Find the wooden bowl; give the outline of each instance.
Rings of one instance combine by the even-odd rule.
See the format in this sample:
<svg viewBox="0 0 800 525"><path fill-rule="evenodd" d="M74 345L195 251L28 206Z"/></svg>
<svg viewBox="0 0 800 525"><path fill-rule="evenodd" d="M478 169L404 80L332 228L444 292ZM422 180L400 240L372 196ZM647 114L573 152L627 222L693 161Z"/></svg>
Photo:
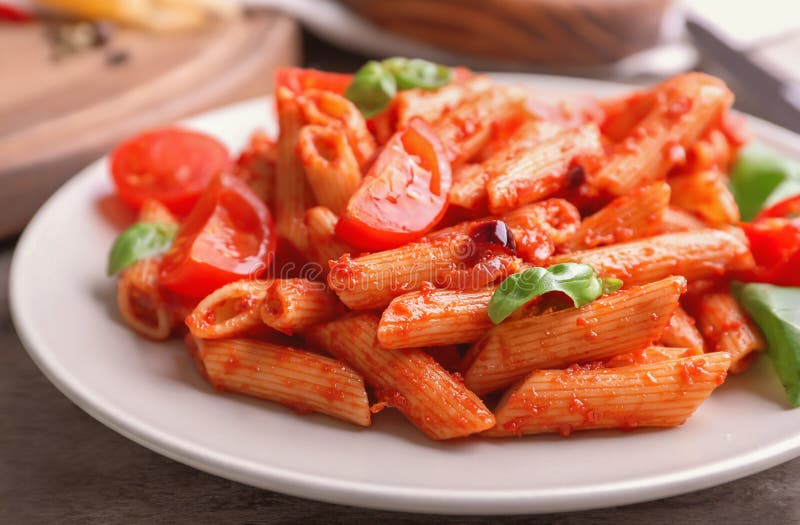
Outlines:
<svg viewBox="0 0 800 525"><path fill-rule="evenodd" d="M372 0L340 0L359 14L387 30L448 50L483 58L551 66L582 66L608 64L636 52L652 47L658 43L662 19L672 0Z"/></svg>

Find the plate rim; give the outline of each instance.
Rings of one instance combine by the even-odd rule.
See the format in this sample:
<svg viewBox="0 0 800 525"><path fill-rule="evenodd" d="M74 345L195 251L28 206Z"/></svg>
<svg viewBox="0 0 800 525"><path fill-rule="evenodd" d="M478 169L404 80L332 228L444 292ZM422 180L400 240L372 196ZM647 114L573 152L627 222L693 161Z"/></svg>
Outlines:
<svg viewBox="0 0 800 525"><path fill-rule="evenodd" d="M121 435L157 453L207 473L260 488L320 501L384 510L446 514L450 513L488 515L574 511L629 504L686 493L734 480L764 470L800 455L800 433L730 458L668 474L656 474L625 482L598 483L588 489L584 487L543 489L481 490L388 487L364 482L343 481L334 477L299 473L289 469L266 465L253 466L248 461L204 447L166 433L132 416L121 413L104 400L91 396L68 370L48 360L49 346L38 338L36 329L22 313L23 281L17 276L24 272L23 262L35 253L35 235L43 226L45 218L58 199L75 190L84 178L106 160L105 156L89 164L58 189L37 212L20 237L13 253L9 276L9 301L11 317L18 336L27 353L49 381L64 395L92 417ZM624 89L632 86L617 83L559 76L503 73L494 75L499 81L557 83L564 82L592 89ZM800 135L747 114L756 135L800 152ZM224 106L180 122L187 125L232 111L236 108L271 100L267 95Z"/></svg>

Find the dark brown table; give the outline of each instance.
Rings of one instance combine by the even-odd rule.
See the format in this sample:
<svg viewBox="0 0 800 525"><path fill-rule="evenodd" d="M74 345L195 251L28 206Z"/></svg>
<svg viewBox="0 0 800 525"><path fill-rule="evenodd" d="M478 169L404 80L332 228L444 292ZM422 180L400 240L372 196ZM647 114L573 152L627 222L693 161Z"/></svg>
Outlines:
<svg viewBox="0 0 800 525"><path fill-rule="evenodd" d="M382 523L477 523L481 522L526 523L623 523L672 524L741 523L765 524L800 523L800 458L747 478L691 494L624 507L558 515L516 516L503 518L449 517L385 512L326 504L257 489L200 472L161 456L130 441L91 418L57 391L34 365L22 347L11 322L8 304L8 274L14 242L0 243L0 524L56 523L65 524L168 523ZM313 39L307 37L308 63L345 70L360 62L362 58L330 50Z"/></svg>

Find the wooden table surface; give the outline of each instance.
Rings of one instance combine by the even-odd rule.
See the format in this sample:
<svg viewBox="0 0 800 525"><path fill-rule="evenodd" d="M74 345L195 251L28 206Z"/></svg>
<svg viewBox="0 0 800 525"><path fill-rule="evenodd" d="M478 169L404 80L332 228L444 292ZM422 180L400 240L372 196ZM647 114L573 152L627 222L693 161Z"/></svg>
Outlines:
<svg viewBox="0 0 800 525"><path fill-rule="evenodd" d="M93 523L298 523L473 523L622 523L675 524L748 523L771 524L800 522L800 458L736 482L689 494L625 507L556 515L495 518L435 516L384 512L325 504L257 489L200 472L159 455L124 438L87 415L56 390L30 360L14 331L8 307L8 274L14 242L0 243L0 523L17 524L40 523L80 524ZM310 51L307 62L315 66L345 69L361 59L324 49L312 38L305 43Z"/></svg>

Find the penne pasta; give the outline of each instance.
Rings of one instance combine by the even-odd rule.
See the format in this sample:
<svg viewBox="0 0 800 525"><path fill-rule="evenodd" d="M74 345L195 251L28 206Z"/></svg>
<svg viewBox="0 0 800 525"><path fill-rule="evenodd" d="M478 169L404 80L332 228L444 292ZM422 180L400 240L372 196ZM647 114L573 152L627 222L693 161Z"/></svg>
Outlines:
<svg viewBox="0 0 800 525"><path fill-rule="evenodd" d="M376 151L375 141L367 126L366 121L354 104L341 95L328 91L311 89L303 92L297 100L303 123L337 128L343 134L350 146L360 167L364 167L372 161Z"/></svg>
<svg viewBox="0 0 800 525"><path fill-rule="evenodd" d="M687 149L687 161L686 166L681 168L681 172L699 172L709 170L718 170L724 172L728 170L735 159L736 147L719 127L713 127L701 138Z"/></svg>
<svg viewBox="0 0 800 525"><path fill-rule="evenodd" d="M494 417L480 399L450 374L429 355L419 349L387 350L380 347L377 339L378 315L370 313L361 313L346 317L315 327L309 334L310 341L346 362L363 374L366 381L374 390L379 402L396 408L410 421L429 437L438 440L463 437L491 428L494 424Z"/></svg>
<svg viewBox="0 0 800 525"><path fill-rule="evenodd" d="M699 138L702 134L733 103L733 96L721 80L701 73L689 73L673 77L655 88L655 103L648 114L644 117L625 139L615 146L611 156L601 168L587 179L591 185L616 195L624 195L639 186L663 179L673 166L686 161L686 148Z"/></svg>
<svg viewBox="0 0 800 525"><path fill-rule="evenodd" d="M562 126L546 121L532 120L524 123L514 132L508 140L507 144L480 164L464 165L462 170L458 170L452 187L449 196L450 203L469 209L478 210L487 207L487 194L486 185L489 180L491 173L504 168L514 159L520 156L541 141L551 138L562 130Z"/></svg>
<svg viewBox="0 0 800 525"><path fill-rule="evenodd" d="M471 160L483 147L491 137L492 129L494 124L509 119L522 112L524 98L523 93L516 89L507 87L495 88L485 93L479 92L473 94L444 115L441 119L434 124L434 128L446 149L448 160L456 167Z"/></svg>
<svg viewBox="0 0 800 525"><path fill-rule="evenodd" d="M487 167L488 177L486 189L490 213L497 214L507 212L525 204L539 200L552 195L567 186L569 182L571 169L583 170L582 163L592 162L603 154L599 131L596 125L592 123L576 128L563 131L556 135L520 152L516 155Z"/></svg>
<svg viewBox="0 0 800 525"><path fill-rule="evenodd" d="M329 270L329 264L335 261L346 253L352 253L356 250L337 238L335 234L335 228L338 218L331 210L322 206L317 206L307 210L304 219L304 223L308 231L309 246L307 254L309 258L319 264L323 275Z"/></svg>
<svg viewBox="0 0 800 525"><path fill-rule="evenodd" d="M355 258L345 255L332 265L327 283L349 309L362 310L386 307L396 296L420 289L427 283L450 288L476 288L484 286L521 269L522 261L512 256L499 256L486 259L480 257L480 247L466 234L454 232L440 235L427 241L412 243L395 249L378 252Z"/></svg>
<svg viewBox="0 0 800 525"><path fill-rule="evenodd" d="M753 262L748 246L739 239L729 233L712 229L706 229L689 232L665 234L649 238L605 247L601 247L552 257L548 264L555 264L565 262L581 262L591 265L599 275L621 278L626 286L645 283L671 275L684 275L688 280L692 280L721 276L730 270L743 270L752 266Z"/></svg>
<svg viewBox="0 0 800 525"><path fill-rule="evenodd" d="M661 336L660 343L669 347L678 347L697 348L703 351L705 346L703 338L696 326L695 319L688 314L680 305L674 312L670 321Z"/></svg>
<svg viewBox="0 0 800 525"><path fill-rule="evenodd" d="M404 348L449 345L475 342L492 327L487 311L488 304L495 290L494 286L486 289L471 291L467 290L425 289L404 294L392 300L382 314L377 334L381 346L385 348Z"/></svg>
<svg viewBox="0 0 800 525"><path fill-rule="evenodd" d="M602 134L615 143L621 142L628 137L647 114L651 112L656 102L656 93L652 90L647 91L637 91L617 98L601 101L605 116L601 128Z"/></svg>
<svg viewBox="0 0 800 525"><path fill-rule="evenodd" d="M709 350L716 352L727 352L732 358L731 373L740 373L746 370L757 357L759 352L766 348L766 344L759 330L752 322L733 296L728 292L713 292L699 296L697 314L698 325L708 344Z"/></svg>
<svg viewBox="0 0 800 525"><path fill-rule="evenodd" d="M171 334L173 325L171 311L159 287L159 268L160 258L154 257L148 257L134 263L122 272L117 284L117 305L120 313L126 324L140 334L150 339L158 341L167 339Z"/></svg>
<svg viewBox="0 0 800 525"><path fill-rule="evenodd" d="M488 91L493 87L490 77L483 75L477 75L461 83L453 83L435 90L415 89L405 90L398 92L394 100L397 116L397 126L402 127L409 123L413 118L418 117L422 118L430 123L436 123L448 112L461 105L469 98Z"/></svg>
<svg viewBox="0 0 800 525"><path fill-rule="evenodd" d="M216 389L234 392L281 403L299 412L319 412L361 426L371 426L371 416L368 400L362 377L348 366L334 359L294 348L248 339L198 340L197 358L202 364L204 374Z"/></svg>
<svg viewBox="0 0 800 525"><path fill-rule="evenodd" d="M701 219L683 210L673 206L669 206L664 211L661 217L659 228L659 233L674 233L700 230L708 227Z"/></svg>
<svg viewBox="0 0 800 525"><path fill-rule="evenodd" d="M687 173L673 176L668 179L672 192L671 203L679 208L695 214L711 224L736 224L740 219L739 210L735 200L727 185L726 177L720 172L714 169L703 171Z"/></svg>
<svg viewBox="0 0 800 525"><path fill-rule="evenodd" d="M186 324L193 337L204 339L213 339L239 337L247 334L254 328L260 326L259 310L266 295L266 291L270 285L271 281L251 280L240 280L226 285L216 290L199 302L192 312L186 317Z"/></svg>
<svg viewBox="0 0 800 525"><path fill-rule="evenodd" d="M527 205L502 215L498 218L488 217L474 221L462 222L452 227L435 231L422 239L433 239L445 233L468 233L475 224L501 220L511 232L514 239L516 252L523 261L535 264L542 264L554 253L557 247L562 245L575 234L581 222L578 210L566 200L554 198Z"/></svg>
<svg viewBox="0 0 800 525"><path fill-rule="evenodd" d="M312 326L332 319L341 313L340 304L335 294L328 290L325 283L303 279L275 279L266 289L266 294L260 306L260 317L264 324L287 335L303 332Z"/></svg>
<svg viewBox="0 0 800 525"><path fill-rule="evenodd" d="M659 232L663 215L669 203L670 195L670 186L662 182L639 188L629 194L617 198L593 215L583 220L572 238L563 247L568 250L577 250L618 243L653 235Z"/></svg>
<svg viewBox="0 0 800 525"><path fill-rule="evenodd" d="M532 370L543 368L558 368L574 363L606 359L615 355L643 348L659 338L678 304L678 299L687 286L683 277L669 277L656 282L620 291L600 298L580 308L571 308L504 322L494 327L469 350L464 378L468 388L481 395L500 389L523 377Z"/></svg>
<svg viewBox="0 0 800 525"><path fill-rule="evenodd" d="M724 382L732 358L726 353L715 353L647 364L607 369L583 369L575 366L565 370L538 370L533 372L504 396L495 410L497 422L496 427L483 435L495 437L557 432L565 436L577 430L620 428L625 430L642 427L671 427L683 424L716 387Z"/></svg>
<svg viewBox="0 0 800 525"><path fill-rule="evenodd" d="M275 224L277 232L300 252L305 254L308 244L307 231L303 221L305 209L311 205L311 191L308 186L302 164L297 151L298 135L303 122L296 96L286 88L279 88L276 94L276 101L280 133L278 138L276 166L278 174L275 185Z"/></svg>
<svg viewBox="0 0 800 525"><path fill-rule="evenodd" d="M690 347L686 348L661 346L650 346L639 350L618 355L602 363L603 368L614 368L626 366L649 364L689 357L703 354L703 350L699 347Z"/></svg>
<svg viewBox="0 0 800 525"><path fill-rule="evenodd" d="M335 213L342 213L352 195L361 184L362 176L357 160L348 142L338 127L326 127L315 125L306 125L300 131L298 141L298 151L310 186L318 203L329 208Z"/></svg>
<svg viewBox="0 0 800 525"><path fill-rule="evenodd" d="M272 208L274 204L275 181L277 168L276 164L277 158L277 144L262 132L257 131L251 136L249 145L240 155L236 162L235 175L242 180L265 202Z"/></svg>

